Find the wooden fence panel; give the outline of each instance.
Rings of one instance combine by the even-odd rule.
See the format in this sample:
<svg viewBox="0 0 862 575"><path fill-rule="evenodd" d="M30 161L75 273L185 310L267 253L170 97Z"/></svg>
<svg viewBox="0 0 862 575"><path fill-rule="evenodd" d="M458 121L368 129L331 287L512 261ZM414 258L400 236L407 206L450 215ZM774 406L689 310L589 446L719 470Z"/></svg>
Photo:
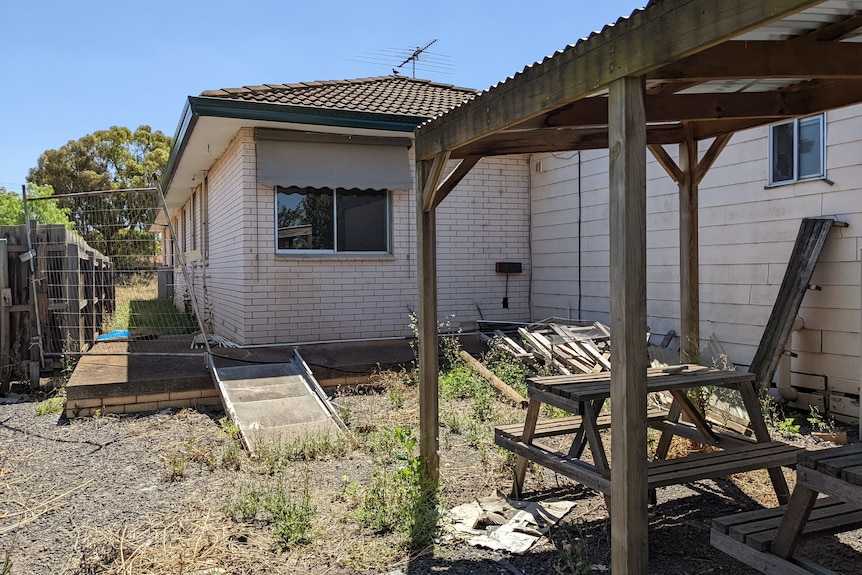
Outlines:
<svg viewBox="0 0 862 575"><path fill-rule="evenodd" d="M84 352L100 333L106 314L113 312L113 265L107 257L89 247L81 238L60 225L40 225L30 221L31 240L35 253L34 268L31 272L26 226L0 226L0 391L7 389L11 381L29 378L32 385L37 385L41 371L49 372L60 365L58 357L65 352Z"/></svg>

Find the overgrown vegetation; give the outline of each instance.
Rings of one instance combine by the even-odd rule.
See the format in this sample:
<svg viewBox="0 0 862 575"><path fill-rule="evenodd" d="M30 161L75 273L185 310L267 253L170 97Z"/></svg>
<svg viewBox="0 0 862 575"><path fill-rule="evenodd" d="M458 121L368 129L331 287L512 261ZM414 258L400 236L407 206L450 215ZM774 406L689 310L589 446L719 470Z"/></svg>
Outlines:
<svg viewBox="0 0 862 575"><path fill-rule="evenodd" d="M417 440L409 429L397 427L384 430L374 436L387 447L377 445L371 449L376 455L375 468L371 484L363 489L346 480L342 496L357 503L355 517L358 522L378 532L390 532L396 534L400 545L413 549L419 549L431 543L435 534L439 510L439 491L437 482L426 475L422 458L415 454Z"/></svg>
<svg viewBox="0 0 862 575"><path fill-rule="evenodd" d="M269 480L257 485L244 485L236 496L223 507L225 515L237 522L256 523L271 526L276 544L280 549L285 550L310 543L312 539L312 524L317 512L316 507L312 504L308 484L308 474L306 473L305 480L299 488L293 488L281 479Z"/></svg>

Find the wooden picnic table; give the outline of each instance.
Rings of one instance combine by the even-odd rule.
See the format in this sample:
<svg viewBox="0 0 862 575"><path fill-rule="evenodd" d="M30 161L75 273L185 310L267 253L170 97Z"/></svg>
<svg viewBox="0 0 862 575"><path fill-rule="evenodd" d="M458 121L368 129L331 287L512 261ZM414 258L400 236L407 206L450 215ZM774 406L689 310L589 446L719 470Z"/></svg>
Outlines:
<svg viewBox="0 0 862 575"><path fill-rule="evenodd" d="M784 573L792 575L823 574L832 572L815 563L793 555L800 539L826 535L862 527L862 445L857 444L838 448L814 451L804 451L799 454L796 468L797 482L787 506L741 513L713 520L711 544L763 573Z"/></svg>
<svg viewBox="0 0 862 575"><path fill-rule="evenodd" d="M696 365L680 365L666 368L652 368L647 371L647 392L667 392L674 398L669 409L652 409L647 412L647 425L661 431L654 461L648 462L648 485L650 489L763 468L767 468L780 503L787 502L789 491L780 467L795 464L798 448L771 440L753 384L754 374L719 370ZM609 427L612 415L600 413L610 395L610 372L600 372L593 374L536 377L528 380L529 403L524 424L502 426L495 428L495 443L518 455L513 492L518 497L522 491L528 461L532 461L610 496L611 463L601 442L600 430ZM754 434L753 438L727 430L716 430L693 404L686 394L687 390L704 386L729 387L740 391ZM665 460L673 436L680 436L720 448L713 452ZM568 451L557 451L535 440L572 434L573 439ZM571 417L539 421L542 404L551 405L572 413ZM592 464L581 457L588 446L592 457ZM684 412L689 422L679 421Z"/></svg>

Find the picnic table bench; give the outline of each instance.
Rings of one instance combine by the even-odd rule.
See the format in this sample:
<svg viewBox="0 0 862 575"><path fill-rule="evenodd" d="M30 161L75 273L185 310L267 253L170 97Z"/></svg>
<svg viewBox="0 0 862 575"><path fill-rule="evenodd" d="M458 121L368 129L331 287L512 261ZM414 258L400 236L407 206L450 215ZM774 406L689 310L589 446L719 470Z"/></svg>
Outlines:
<svg viewBox="0 0 862 575"><path fill-rule="evenodd" d="M796 467L797 483L787 505L772 509L765 509L735 514L713 520L710 544L764 573L785 573L792 575L828 574L833 572L808 560L793 555L799 539L827 535L862 527L862 445L856 444L839 448L799 453Z"/></svg>
<svg viewBox="0 0 862 575"><path fill-rule="evenodd" d="M680 365L667 368L652 368L647 371L647 392L669 392L674 400L668 409L649 409L646 424L661 431L656 460L647 463L648 489L759 469L768 468L779 500L785 503L790 494L780 467L795 464L798 448L771 440L753 384L754 374L719 370L696 365ZM532 461L609 496L611 464L602 443L599 431L610 426L612 414L600 414L610 395L610 372L590 374L536 377L528 380L529 403L524 424L500 426L495 429L495 443L518 455L513 492L515 496L521 495L528 461ZM720 386L740 390L755 435L754 439L728 430L715 430L686 395L686 390L703 386ZM713 452L666 460L671 440L674 435L686 437L721 449ZM572 434L573 438L568 451L559 451L535 440ZM561 419L539 420L542 403L552 405L575 415ZM593 462L585 461L582 457L588 446ZM683 412L689 423L679 421Z"/></svg>

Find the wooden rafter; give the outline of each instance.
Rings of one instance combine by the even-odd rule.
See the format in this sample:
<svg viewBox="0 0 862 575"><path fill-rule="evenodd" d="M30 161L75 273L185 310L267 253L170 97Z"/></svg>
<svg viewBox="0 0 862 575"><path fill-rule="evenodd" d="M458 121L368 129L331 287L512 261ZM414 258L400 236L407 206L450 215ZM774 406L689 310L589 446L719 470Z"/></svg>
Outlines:
<svg viewBox="0 0 862 575"><path fill-rule="evenodd" d="M649 79L680 80L688 82L702 82L712 80L782 78L862 78L862 45L855 43L809 41L765 41L727 42L666 65L648 74Z"/></svg>
<svg viewBox="0 0 862 575"><path fill-rule="evenodd" d="M418 160L430 159L443 150L454 151L474 141L560 107L605 87L615 79L648 73L672 62L720 44L729 38L817 4L821 0L715 0L710 2L665 2L652 5L649 10L636 13L613 27L556 55L539 65L526 69L515 77L445 114L445 121L435 120L416 129L416 156Z"/></svg>

